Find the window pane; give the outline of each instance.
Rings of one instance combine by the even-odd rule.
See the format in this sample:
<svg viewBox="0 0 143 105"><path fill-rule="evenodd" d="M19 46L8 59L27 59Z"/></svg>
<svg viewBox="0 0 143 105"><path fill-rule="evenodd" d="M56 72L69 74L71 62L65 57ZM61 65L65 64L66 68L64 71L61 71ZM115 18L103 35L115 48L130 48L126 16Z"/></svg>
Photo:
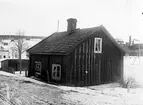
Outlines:
<svg viewBox="0 0 143 105"><path fill-rule="evenodd" d="M95 40L94 44L95 42L94 48L94 52L97 53L101 53L102 51L101 52L102 48L102 39L100 38L95 38L94 42Z"/></svg>
<svg viewBox="0 0 143 105"><path fill-rule="evenodd" d="M57 72L57 77L60 77L60 72Z"/></svg>
<svg viewBox="0 0 143 105"><path fill-rule="evenodd" d="M53 76L55 77L56 76L56 72L53 72Z"/></svg>
<svg viewBox="0 0 143 105"><path fill-rule="evenodd" d="M61 71L60 70L60 66L57 66L57 72Z"/></svg>
<svg viewBox="0 0 143 105"><path fill-rule="evenodd" d="M54 65L54 70L53 71L55 72L57 67L55 66Z"/></svg>

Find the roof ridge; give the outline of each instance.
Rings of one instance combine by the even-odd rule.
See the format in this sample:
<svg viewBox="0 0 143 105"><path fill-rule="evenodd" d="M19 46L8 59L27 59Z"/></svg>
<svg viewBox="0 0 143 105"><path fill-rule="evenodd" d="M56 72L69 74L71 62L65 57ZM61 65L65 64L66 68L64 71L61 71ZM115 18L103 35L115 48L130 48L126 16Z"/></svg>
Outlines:
<svg viewBox="0 0 143 105"><path fill-rule="evenodd" d="M87 28L83 28L79 30L90 29L98 28L104 25L98 25L100 26L91 27Z"/></svg>

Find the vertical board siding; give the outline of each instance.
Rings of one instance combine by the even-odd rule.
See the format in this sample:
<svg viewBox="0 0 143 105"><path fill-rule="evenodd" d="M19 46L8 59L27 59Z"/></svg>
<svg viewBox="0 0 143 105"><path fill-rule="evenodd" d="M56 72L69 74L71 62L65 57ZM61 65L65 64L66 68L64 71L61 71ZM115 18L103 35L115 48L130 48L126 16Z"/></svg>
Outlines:
<svg viewBox="0 0 143 105"><path fill-rule="evenodd" d="M69 70L65 70L67 71L64 71L66 76L65 77L65 81L67 81L68 82ZM51 59L50 61L51 63L52 66L53 59L54 58L50 57ZM67 57L68 59L68 56ZM52 70L52 67L51 68ZM67 69L68 69L68 68L67 67Z"/></svg>
<svg viewBox="0 0 143 105"><path fill-rule="evenodd" d="M85 74L85 57L86 59L85 54L85 43L83 43L83 58L82 62L83 68L82 67L83 75L83 84L84 86Z"/></svg>
<svg viewBox="0 0 143 105"><path fill-rule="evenodd" d="M86 58L86 72L87 70L86 74L87 86L89 83L89 61L88 63L89 59L88 52L89 54L88 50L88 46L89 44L87 40L86 47L86 55L87 53Z"/></svg>
<svg viewBox="0 0 143 105"><path fill-rule="evenodd" d="M89 75L88 73L89 77L89 84L91 84L91 49L90 51L91 47L91 40L89 38L88 44L89 42L88 46L89 44L88 49L88 53L89 51L88 55L89 59L88 60L89 64L88 62L89 68L88 67L89 70Z"/></svg>
<svg viewBox="0 0 143 105"><path fill-rule="evenodd" d="M99 71L99 75L98 73L99 79L98 84L102 83L101 82L101 60L99 60L99 69L98 67Z"/></svg>
<svg viewBox="0 0 143 105"><path fill-rule="evenodd" d="M69 82L71 83L80 86L78 85L82 86L93 85L98 84L105 83L109 82L113 80L113 74L115 74L117 75L119 71L117 71L121 69L121 62L119 66L119 63L118 58L115 56L120 56L119 53L120 55L119 51L115 51L113 50L117 50L114 45L107 37L108 36L103 35L103 33L98 33L97 32L96 37L101 37L102 39L102 53L94 53L94 40L95 36L93 36L89 38L83 42L78 45L74 50L74 52L70 55L73 56L69 59L73 59L72 62L73 63L71 67L73 71L72 70L72 74L70 70L69 74L73 76L69 78L73 79ZM114 54L111 52L114 51ZM110 62L111 60L111 64L110 66ZM109 65L108 63L109 61ZM115 71L112 71L113 70ZM113 73L114 72L116 73ZM120 73L121 75L121 72Z"/></svg>
<svg viewBox="0 0 143 105"><path fill-rule="evenodd" d="M73 76L74 84L76 84L76 80L77 72L76 74L77 68L77 49L75 49L75 51L74 58L75 56L74 63L74 75Z"/></svg>
<svg viewBox="0 0 143 105"><path fill-rule="evenodd" d="M96 61L95 63L96 59L96 56L94 52L93 54L93 69L94 73L93 71L94 77L94 85L96 82Z"/></svg>
<svg viewBox="0 0 143 105"><path fill-rule="evenodd" d="M85 51L84 56L85 56L84 65L85 65L84 72L85 73L84 78L84 83L86 86L87 82L87 72L86 74L87 68L87 43L85 41L85 46L84 47Z"/></svg>
<svg viewBox="0 0 143 105"><path fill-rule="evenodd" d="M69 68L64 70L70 70L69 78L70 76L69 80L70 79L69 81L71 85L73 82L73 78L72 80L73 76L72 78L73 74L74 67L73 60L75 59L70 60L73 55L74 57L74 53L72 53L72 56L68 56L68 60L67 58L65 63L64 61L63 61L65 64L66 67L66 61L67 62L70 61L70 63L68 63L68 67L65 68ZM70 67L71 64L71 69Z"/></svg>
<svg viewBox="0 0 143 105"><path fill-rule="evenodd" d="M77 53L76 66L76 85L77 85L79 81L78 82L79 78L78 75L79 77L79 46L77 49Z"/></svg>
<svg viewBox="0 0 143 105"><path fill-rule="evenodd" d="M81 78L80 79L81 75L81 46L79 46L79 53L78 57L79 55L78 64L78 84L80 84Z"/></svg>
<svg viewBox="0 0 143 105"><path fill-rule="evenodd" d="M81 58L83 58L79 61L81 61L81 85L84 85L84 77L83 79L84 73L84 42L81 46Z"/></svg>
<svg viewBox="0 0 143 105"><path fill-rule="evenodd" d="M94 38L92 38L90 39L85 42L81 44L75 49L74 54L74 71L73 75L74 73L73 80L74 78L74 83L76 83L78 85L87 85L96 84L100 82L100 78L99 73L101 76L100 72L100 68L101 70L100 65L101 63L99 62L100 58L101 57L98 57L98 61L96 61L96 54L94 52Z"/></svg>
<svg viewBox="0 0 143 105"><path fill-rule="evenodd" d="M92 85L93 83L93 79L92 75L93 73L92 60L93 56L92 58L92 39L88 40L90 41L90 72L91 70L90 75L90 79Z"/></svg>
<svg viewBox="0 0 143 105"><path fill-rule="evenodd" d="M30 54L29 57L31 59L29 59L28 72L28 77L32 76L32 70L33 72L32 65L32 58Z"/></svg>
<svg viewBox="0 0 143 105"><path fill-rule="evenodd" d="M95 84L94 79L94 69L93 65L95 64L93 64L94 56L93 58L94 54L93 56L94 52L94 48L93 44L94 42L92 37L91 42L91 69L92 73L91 74L91 78L92 84Z"/></svg>

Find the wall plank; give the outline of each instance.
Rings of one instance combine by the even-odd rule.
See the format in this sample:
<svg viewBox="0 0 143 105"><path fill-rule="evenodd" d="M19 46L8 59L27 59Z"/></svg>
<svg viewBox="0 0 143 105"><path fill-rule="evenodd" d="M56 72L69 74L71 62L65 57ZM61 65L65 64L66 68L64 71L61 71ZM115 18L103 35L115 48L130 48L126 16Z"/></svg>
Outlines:
<svg viewBox="0 0 143 105"><path fill-rule="evenodd" d="M76 84L76 77L77 73L76 75L77 67L77 49L75 49L75 51L74 58L75 56L74 61L74 71L73 76L74 84Z"/></svg>
<svg viewBox="0 0 143 105"><path fill-rule="evenodd" d="M81 78L81 46L80 44L79 48L78 61L78 84L80 84Z"/></svg>
<svg viewBox="0 0 143 105"><path fill-rule="evenodd" d="M85 65L85 59L86 61L85 57L86 59L85 54L85 44L84 42L82 46L83 48L83 52L82 57L83 55L82 66L82 76L83 84L84 86L85 78L85 68L86 70Z"/></svg>
<svg viewBox="0 0 143 105"><path fill-rule="evenodd" d="M84 56L85 60L84 61L84 85L86 85L86 71L87 67L86 60L87 59L86 55L87 57L86 52L86 41L84 47L84 53L85 51Z"/></svg>
<svg viewBox="0 0 143 105"><path fill-rule="evenodd" d="M91 59L91 55L90 57L91 53L91 50L90 52L91 43L89 39L88 42L89 43L88 46L88 63L89 67L88 65L89 73L88 72L89 77L88 80L89 78L89 84L91 84L91 61L90 63Z"/></svg>
<svg viewBox="0 0 143 105"><path fill-rule="evenodd" d="M89 38L89 49L88 47L89 53L89 72L90 70L89 75L89 84L91 84L91 40Z"/></svg>
<svg viewBox="0 0 143 105"><path fill-rule="evenodd" d="M93 43L93 39L91 39L91 80L93 85L94 83L94 73L93 60L94 56L93 58L93 49L94 51L93 46L94 48Z"/></svg>
<svg viewBox="0 0 143 105"><path fill-rule="evenodd" d="M86 86L88 83L88 42L86 42L86 61L85 59L86 63Z"/></svg>
<svg viewBox="0 0 143 105"><path fill-rule="evenodd" d="M81 47L81 59L82 57L81 62L81 79L82 83L80 84L84 85L84 59L85 61L84 56L84 51L85 53L84 48L84 42Z"/></svg>

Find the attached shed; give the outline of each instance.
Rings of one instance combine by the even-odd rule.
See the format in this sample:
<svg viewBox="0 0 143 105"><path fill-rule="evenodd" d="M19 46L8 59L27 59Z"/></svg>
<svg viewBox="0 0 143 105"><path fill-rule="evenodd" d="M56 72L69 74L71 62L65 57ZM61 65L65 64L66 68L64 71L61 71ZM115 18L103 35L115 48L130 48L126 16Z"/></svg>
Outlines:
<svg viewBox="0 0 143 105"><path fill-rule="evenodd" d="M40 78L47 81L47 82L67 85L80 86L86 86L105 83L113 82L123 78L123 56L125 55L125 51L117 44L115 40L111 35L105 28L104 26L100 26L92 28L80 29L76 29L76 19L71 18L67 20L68 22L68 26L67 31L63 32L58 32L51 35L43 40L42 41L26 51L29 53L29 65L28 76L34 76L38 78Z"/></svg>

